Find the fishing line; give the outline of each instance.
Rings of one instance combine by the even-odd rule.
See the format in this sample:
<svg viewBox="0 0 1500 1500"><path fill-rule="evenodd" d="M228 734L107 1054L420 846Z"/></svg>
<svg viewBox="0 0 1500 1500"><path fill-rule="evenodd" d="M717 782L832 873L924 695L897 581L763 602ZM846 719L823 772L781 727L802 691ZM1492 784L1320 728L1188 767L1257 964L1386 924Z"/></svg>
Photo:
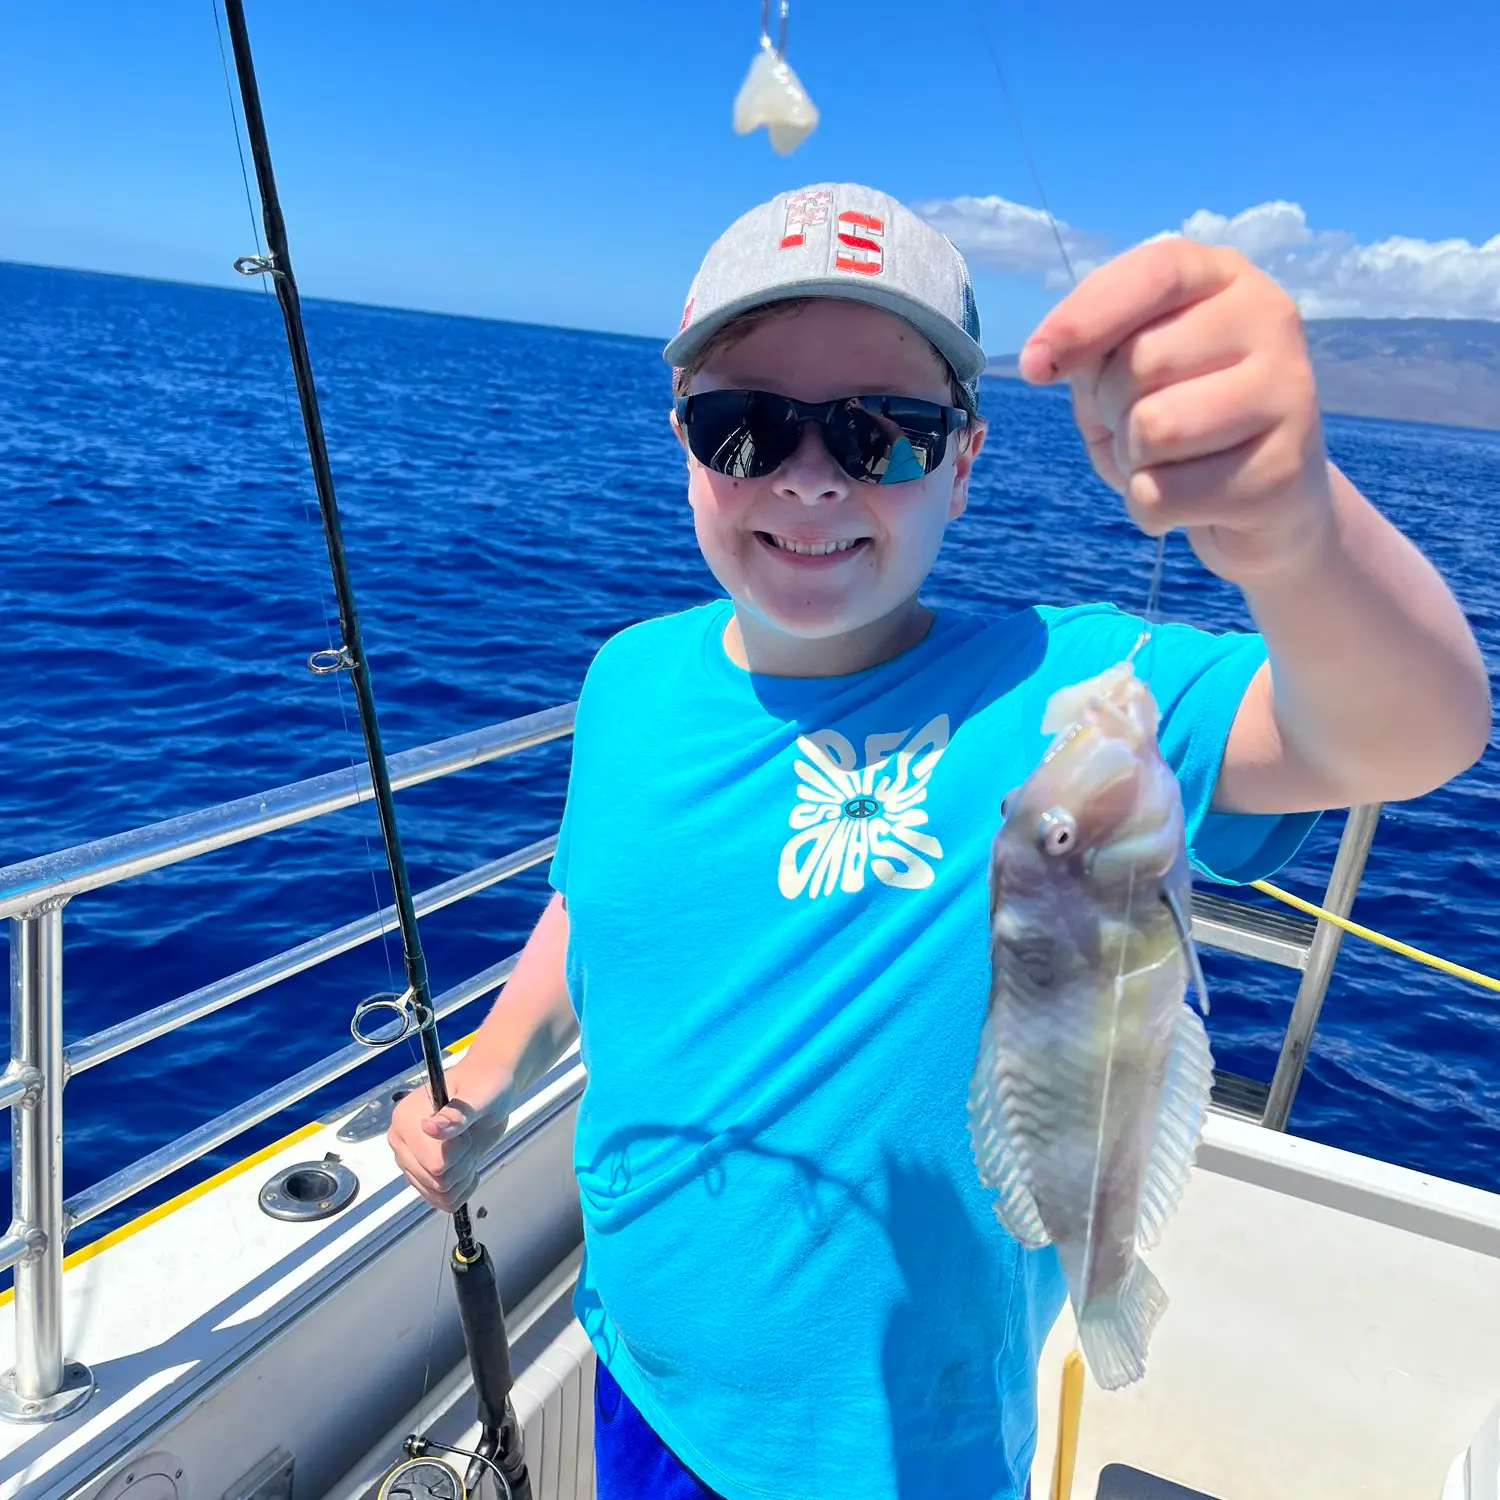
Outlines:
<svg viewBox="0 0 1500 1500"><path fill-rule="evenodd" d="M218 0L212 0L211 8L213 13L219 53L246 202L247 212L251 222L252 234L258 256L263 254L259 223L255 212L243 147L240 125L224 42ZM269 296L269 286L263 288Z"/></svg>
<svg viewBox="0 0 1500 1500"><path fill-rule="evenodd" d="M258 260L265 260L260 224L254 206L235 97L221 23L219 0L211 0L217 43L248 214ZM335 673L336 697L340 713L343 743L349 747L350 772L357 777L357 762L342 674ZM335 637L328 579L320 569L314 568L328 651L335 652ZM377 915L385 906L378 884L378 868L370 838L367 818L359 822ZM387 971L388 989L393 992L397 989L390 947L390 928L383 920L380 925L380 941ZM318 524L304 486L298 486L296 492L303 508L305 524L310 527ZM289 398L284 382L278 382L287 430L292 427ZM275 300L269 280L263 278L261 284L263 297ZM412 1061L419 1061L419 1055L412 1049Z"/></svg>
<svg viewBox="0 0 1500 1500"><path fill-rule="evenodd" d="M994 44L977 0L970 0L979 31L994 70L1022 152L1063 263L1072 284L1076 287L1078 280L1057 221L1052 212L1005 76L998 52Z"/></svg>
<svg viewBox="0 0 1500 1500"><path fill-rule="evenodd" d="M424 1369L418 1406L425 1402L430 1389L432 1349L434 1341L436 1321L446 1267L449 1256L448 1238L451 1222L445 1216L443 1221L442 1240L442 1251L438 1263L439 1271L433 1294L424 1359Z"/></svg>
<svg viewBox="0 0 1500 1500"><path fill-rule="evenodd" d="M978 0L970 0L975 22L994 72L1026 165L1070 283L1076 288L1079 280L1066 246L1059 222L1053 212L1032 152L999 55ZM1159 623L1159 607L1166 541L1164 532L1158 539L1144 616L1145 628L1126 659L1132 662L1138 651L1153 640L1155 625ZM1149 668L1143 672L1143 679L1149 686Z"/></svg>
<svg viewBox="0 0 1500 1500"><path fill-rule="evenodd" d="M405 989L400 995L374 995L357 1006L350 1027L359 1043L384 1050L392 1041L414 1034L420 1045L433 1106L440 1111L450 1100L434 1002L408 866L402 846L388 759L384 749L360 622L284 216L282 212L242 0L223 0L248 140L258 186L267 248L262 259L241 258L236 269L271 276L282 317L337 604L340 629L338 648L309 658L309 666L322 674L348 672L354 694L401 936ZM497 1465L512 1500L532 1500L523 1434L511 1397L515 1382L494 1260L475 1235L467 1201L452 1208L454 1239L450 1268L480 1424L480 1436L458 1494L478 1486L488 1466ZM368 1029L370 1015L394 1012L400 1031L375 1034ZM407 1465L396 1466L381 1493L394 1482ZM409 1439L414 1462L420 1437Z"/></svg>
<svg viewBox="0 0 1500 1500"><path fill-rule="evenodd" d="M1052 1490L1052 1500L1066 1500L1071 1490L1076 1455L1082 1394L1082 1305L1086 1305L1093 1266L1093 1236L1098 1207L1111 1086L1114 1074L1121 1006L1129 954L1129 921L1121 927L1118 966L1114 982L1109 1049L1100 1102L1092 1176L1086 1220L1079 1314L1075 1319L1074 1348L1064 1363ZM992 66L1024 158L1068 278L1076 289L1078 279L1057 219L1053 213L996 48L977 0L970 0L977 27ZM1154 657L1155 627L1159 620L1165 554L1166 532L1157 538L1141 631L1125 660L1132 664L1144 647L1148 654L1143 663L1142 679L1149 689L1149 666ZM1124 908L1128 915L1134 906L1139 860L1130 863Z"/></svg>
<svg viewBox="0 0 1500 1500"><path fill-rule="evenodd" d="M1154 647L1156 628L1160 623L1160 598L1163 580L1167 534L1163 532L1157 538L1154 559L1143 620L1144 628L1127 657L1127 662L1133 663L1138 653L1145 647L1141 676L1143 683L1149 688L1151 671L1155 655Z"/></svg>

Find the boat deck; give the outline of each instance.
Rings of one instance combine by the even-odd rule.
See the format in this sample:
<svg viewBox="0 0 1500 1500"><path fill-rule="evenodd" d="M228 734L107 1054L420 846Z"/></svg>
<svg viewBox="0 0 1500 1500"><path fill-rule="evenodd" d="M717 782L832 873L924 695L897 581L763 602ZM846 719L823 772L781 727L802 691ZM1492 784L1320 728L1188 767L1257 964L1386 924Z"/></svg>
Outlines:
<svg viewBox="0 0 1500 1500"><path fill-rule="evenodd" d="M1075 1497L1080 1500L1355 1500L1437 1500L1453 1458L1464 1451L1500 1397L1500 1204L1491 1196L1218 1117L1179 1210L1149 1260L1172 1301L1153 1338L1145 1380L1121 1392L1103 1392L1086 1379ZM1057 1322L1040 1368L1041 1426L1034 1491L1048 1494L1062 1360L1075 1340L1070 1310ZM1127 1468L1174 1482L1154 1487L1128 1474ZM1384 1223L1349 1210L1381 1211Z"/></svg>
<svg viewBox="0 0 1500 1500"><path fill-rule="evenodd" d="M378 1111L369 1104L318 1127L75 1262L64 1277L68 1354L92 1365L100 1391L77 1413L44 1427L0 1424L0 1500L159 1500L276 1495L246 1477L294 1471L297 1500L369 1500L407 1433L419 1429L464 1446L472 1437L473 1400L443 1261L447 1220L423 1206L393 1167ZM1292 1138L1217 1112L1209 1118L1198 1167L1151 1263L1171 1298L1142 1383L1108 1394L1086 1381L1076 1500L1439 1500L1449 1470L1500 1400L1500 1197ZM519 1113L475 1202L481 1230L500 1263L511 1318L517 1391L537 1500L592 1500L591 1429L592 1354L569 1309L580 1227L570 1166L573 1119L583 1074L575 1051ZM300 1226L267 1218L256 1206L262 1182L282 1165L319 1158L334 1150L360 1177L359 1198L334 1218ZM1049 1494L1060 1364L1074 1337L1066 1312L1044 1351L1035 1496ZM8 1356L13 1326L0 1322L0 1360Z"/></svg>

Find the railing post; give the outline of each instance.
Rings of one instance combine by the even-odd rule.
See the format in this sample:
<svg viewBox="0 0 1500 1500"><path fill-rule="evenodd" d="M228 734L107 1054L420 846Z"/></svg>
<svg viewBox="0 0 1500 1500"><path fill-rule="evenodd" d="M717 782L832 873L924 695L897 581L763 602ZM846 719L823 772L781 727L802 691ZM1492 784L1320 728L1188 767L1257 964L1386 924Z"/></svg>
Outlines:
<svg viewBox="0 0 1500 1500"><path fill-rule="evenodd" d="M1265 1105L1262 1123L1272 1129L1285 1130L1304 1068L1343 935L1341 928L1320 919L1314 934ZM1349 810L1322 905L1336 916L1347 918L1353 906L1383 806L1376 803L1355 807Z"/></svg>
<svg viewBox="0 0 1500 1500"><path fill-rule="evenodd" d="M0 1377L0 1417L20 1421L49 1421L70 1412L91 1396L95 1384L87 1367L63 1359L62 1272L64 1231L62 1165L62 1096L64 1077L62 1022L62 899L53 900L10 921L11 1045L13 1059L36 1069L42 1080L36 1099L12 1108L12 1159L14 1222L38 1233L39 1248L15 1264L16 1365Z"/></svg>

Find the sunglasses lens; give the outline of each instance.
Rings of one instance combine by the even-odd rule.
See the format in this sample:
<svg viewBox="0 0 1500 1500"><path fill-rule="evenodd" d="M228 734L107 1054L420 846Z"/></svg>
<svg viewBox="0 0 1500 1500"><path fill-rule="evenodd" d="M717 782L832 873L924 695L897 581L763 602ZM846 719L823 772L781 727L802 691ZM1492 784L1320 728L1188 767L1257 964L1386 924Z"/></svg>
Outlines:
<svg viewBox="0 0 1500 1500"><path fill-rule="evenodd" d="M851 398L831 410L800 408L785 398L761 392L726 390L693 395L683 410L688 442L692 454L710 469L733 478L750 479L774 473L800 446L804 421L825 419L824 438L830 452L847 474L860 482L890 484L915 480L933 472L943 461L950 427L948 410L935 403L914 398L879 396Z"/></svg>
<svg viewBox="0 0 1500 1500"><path fill-rule="evenodd" d="M687 410L688 445L695 456L709 468L733 478L758 478L775 471L791 454L800 442L801 426L784 400L757 392L737 391L713 391L694 395Z"/></svg>
<svg viewBox="0 0 1500 1500"><path fill-rule="evenodd" d="M828 440L835 457L851 476L866 482L890 484L914 480L932 472L941 464L946 451L948 424L944 410L936 404L915 399L872 397L850 402L828 423Z"/></svg>

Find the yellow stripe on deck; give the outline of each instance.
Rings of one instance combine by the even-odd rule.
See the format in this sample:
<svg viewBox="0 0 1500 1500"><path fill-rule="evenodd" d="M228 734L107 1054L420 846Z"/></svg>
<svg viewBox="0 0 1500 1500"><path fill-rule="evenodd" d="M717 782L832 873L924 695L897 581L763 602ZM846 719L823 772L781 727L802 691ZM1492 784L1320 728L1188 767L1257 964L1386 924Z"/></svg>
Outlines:
<svg viewBox="0 0 1500 1500"><path fill-rule="evenodd" d="M248 1157L228 1167L65 1257L64 1270L69 1269L92 1258L106 1249L122 1241L233 1178L262 1163L294 1143L320 1131L323 1127L322 1122L311 1122L281 1138ZM13 1301L14 1287L0 1293L0 1307Z"/></svg>
<svg viewBox="0 0 1500 1500"><path fill-rule="evenodd" d="M328 1122L319 1120L307 1123L256 1152L224 1169L65 1257L64 1270L70 1269L90 1259L247 1171L263 1163L288 1147L321 1131ZM476 1033L471 1032L443 1048L450 1055L469 1045ZM14 1290L12 1286L0 1293L0 1308L13 1302Z"/></svg>

